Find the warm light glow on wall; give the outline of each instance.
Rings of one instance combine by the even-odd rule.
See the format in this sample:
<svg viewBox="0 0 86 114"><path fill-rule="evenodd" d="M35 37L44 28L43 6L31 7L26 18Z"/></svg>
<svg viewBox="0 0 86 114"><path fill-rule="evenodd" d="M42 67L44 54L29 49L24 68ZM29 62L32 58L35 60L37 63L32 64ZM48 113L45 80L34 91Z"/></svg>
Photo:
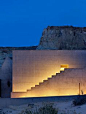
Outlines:
<svg viewBox="0 0 86 114"><path fill-rule="evenodd" d="M26 96L19 96L19 98L28 97Z"/></svg>
<svg viewBox="0 0 86 114"><path fill-rule="evenodd" d="M60 67L60 71L64 71L65 68L69 68L69 65L67 64L62 64Z"/></svg>
<svg viewBox="0 0 86 114"><path fill-rule="evenodd" d="M60 68L60 71L64 71L64 68Z"/></svg>
<svg viewBox="0 0 86 114"><path fill-rule="evenodd" d="M11 98L19 98L32 97L42 97L55 96L66 96L73 95L77 95L79 94L74 91L67 93L66 94L64 90L62 93L57 93L59 92L55 93L57 92L54 93L53 91L47 93L46 90L44 93L46 94L43 94L43 95L39 93L40 94L34 93L30 94L28 93L24 93L24 95L25 96L21 96L21 91L19 94L17 92L16 94L14 93L11 94ZM39 92L39 91L38 90L38 92ZM23 92L22 94L23 95Z"/></svg>

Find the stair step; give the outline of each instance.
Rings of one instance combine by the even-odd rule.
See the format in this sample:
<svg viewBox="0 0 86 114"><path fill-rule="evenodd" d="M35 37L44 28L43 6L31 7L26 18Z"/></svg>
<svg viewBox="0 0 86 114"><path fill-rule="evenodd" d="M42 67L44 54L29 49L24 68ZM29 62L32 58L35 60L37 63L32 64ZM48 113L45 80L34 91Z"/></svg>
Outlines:
<svg viewBox="0 0 86 114"><path fill-rule="evenodd" d="M51 78L57 75L55 74L56 75L52 75Z"/></svg>
<svg viewBox="0 0 86 114"><path fill-rule="evenodd" d="M56 76L52 76L52 78L57 76L55 75Z"/></svg>
<svg viewBox="0 0 86 114"><path fill-rule="evenodd" d="M40 85L35 85L35 87L38 87Z"/></svg>
<svg viewBox="0 0 86 114"><path fill-rule="evenodd" d="M43 83L44 82L40 82L39 85Z"/></svg>
<svg viewBox="0 0 86 114"><path fill-rule="evenodd" d="M27 92L31 91L31 89L28 89Z"/></svg>
<svg viewBox="0 0 86 114"><path fill-rule="evenodd" d="M60 73L64 72L65 71L60 71Z"/></svg>
<svg viewBox="0 0 86 114"><path fill-rule="evenodd" d="M53 78L48 78L48 80L47 81L51 79Z"/></svg>
<svg viewBox="0 0 86 114"><path fill-rule="evenodd" d="M56 77L58 75L60 75L60 73L56 73Z"/></svg>
<svg viewBox="0 0 86 114"><path fill-rule="evenodd" d="M49 80L44 80L43 83L48 81Z"/></svg>
<svg viewBox="0 0 86 114"><path fill-rule="evenodd" d="M36 87L31 87L31 90L35 88Z"/></svg>

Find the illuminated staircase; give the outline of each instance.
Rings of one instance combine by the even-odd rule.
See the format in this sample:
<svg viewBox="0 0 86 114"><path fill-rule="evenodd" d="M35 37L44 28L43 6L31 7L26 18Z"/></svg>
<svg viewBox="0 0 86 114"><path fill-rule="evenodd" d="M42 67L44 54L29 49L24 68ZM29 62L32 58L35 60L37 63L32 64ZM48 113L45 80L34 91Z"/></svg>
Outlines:
<svg viewBox="0 0 86 114"><path fill-rule="evenodd" d="M29 90L27 90L26 95L28 97L38 97L51 96L55 96L66 95L70 95L68 94L73 95L75 95L75 91L74 93L75 89L77 93L77 86L73 85L72 81L76 81L77 80L73 80L73 76L71 75L69 75L77 70L74 68L65 68L64 71L59 72L61 73L56 73L56 75L52 75L52 78L48 78L47 80L43 80L43 82L40 82L39 85L35 85L35 87L31 87L31 89ZM70 82L72 83L69 83Z"/></svg>
<svg viewBox="0 0 86 114"><path fill-rule="evenodd" d="M40 79L39 82L38 82L33 85L31 85L33 86L26 90L27 91L32 90L32 89L36 87L37 87L43 83L49 80L50 79L51 79L57 75L58 74L59 76L63 71L64 73L64 70L69 68L69 65L67 64L64 64L60 65L60 71L59 69L58 73L56 72L52 72L54 73L49 76L43 79L43 77L41 81Z"/></svg>
<svg viewBox="0 0 86 114"><path fill-rule="evenodd" d="M34 86L36 87L31 87L31 89L28 89L27 92L24 92L20 93L22 92L16 93L15 92L12 94L12 98L16 98L21 97L21 98L24 97L38 97L53 96L57 96L72 95L77 95L78 91L78 87L76 82L77 76L76 76L74 80L74 76L70 74L72 74L76 75L76 71L81 69L77 68L78 69L74 68L65 68L64 71L60 71L60 73L56 73L56 75L51 75L53 76L46 79L48 80L43 80L43 82L41 82L37 85Z"/></svg>
<svg viewBox="0 0 86 114"><path fill-rule="evenodd" d="M27 89L27 92L31 91L39 87L45 83L46 83L50 80L51 80L56 77L62 75L63 72L66 72L64 71L68 68L64 69L65 70L61 69L63 70L59 72L61 73L56 73L56 74L49 77L45 80L44 79L41 83L40 81L39 84L38 84L33 87L30 88L32 89Z"/></svg>

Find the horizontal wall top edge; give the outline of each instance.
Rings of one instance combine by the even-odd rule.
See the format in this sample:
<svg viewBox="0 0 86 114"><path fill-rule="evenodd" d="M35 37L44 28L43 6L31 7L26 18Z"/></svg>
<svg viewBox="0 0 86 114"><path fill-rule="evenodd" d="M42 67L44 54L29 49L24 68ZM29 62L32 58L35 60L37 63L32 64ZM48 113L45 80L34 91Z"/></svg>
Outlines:
<svg viewBox="0 0 86 114"><path fill-rule="evenodd" d="M27 51L32 52L44 52L42 51L47 52L51 51L62 52L68 52L66 51L71 52L77 52L75 51L80 52L82 52L80 51L86 52L86 50L13 50L12 52L18 52L19 51L19 52L23 51L23 52Z"/></svg>

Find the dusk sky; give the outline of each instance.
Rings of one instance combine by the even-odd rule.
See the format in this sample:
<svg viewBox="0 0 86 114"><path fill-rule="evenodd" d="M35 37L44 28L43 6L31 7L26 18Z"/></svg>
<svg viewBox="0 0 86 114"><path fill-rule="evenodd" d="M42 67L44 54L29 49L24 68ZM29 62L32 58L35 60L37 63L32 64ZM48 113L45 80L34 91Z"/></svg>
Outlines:
<svg viewBox="0 0 86 114"><path fill-rule="evenodd" d="M33 46L38 45L42 34L43 29L47 27L48 26L58 26L69 25L82 27L86 26L86 0L0 0L0 46Z"/></svg>

